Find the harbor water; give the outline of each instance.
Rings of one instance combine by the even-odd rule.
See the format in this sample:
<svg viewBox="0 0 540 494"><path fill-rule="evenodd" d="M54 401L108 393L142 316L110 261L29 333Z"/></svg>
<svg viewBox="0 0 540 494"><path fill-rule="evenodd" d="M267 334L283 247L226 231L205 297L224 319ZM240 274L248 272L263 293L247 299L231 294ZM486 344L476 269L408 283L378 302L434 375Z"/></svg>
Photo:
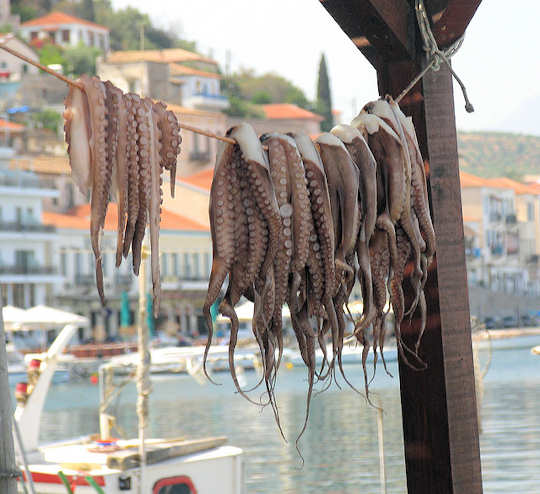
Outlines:
<svg viewBox="0 0 540 494"><path fill-rule="evenodd" d="M305 462L296 449L296 438L303 425L306 408L307 377L305 368L298 366L291 369L282 368L276 387L281 423L287 442L281 438L270 407L260 408L237 395L227 373L214 376L223 385L199 384L190 376L159 376L153 378L149 437L199 437L211 435L226 435L230 443L244 450L247 493L380 493L379 446L377 435L377 412L359 395L342 382L313 397L307 429L297 444ZM540 335L493 342L490 368L482 382L481 417L481 451L485 494L509 493L518 494L540 493L540 357L531 354L530 347L540 344ZM97 432L99 390L94 384L80 383L52 385L42 419L41 442L49 442ZM406 493L406 484L397 363L391 363L388 370L394 377L387 375L381 365L370 388L372 401L383 407L384 445L388 494ZM136 437L135 384L128 384L111 409L124 436ZM348 378L361 389L364 384L360 365L349 365L345 369ZM486 344L479 351L480 368L487 363L490 351ZM247 386L256 382L256 373L245 373ZM250 394L256 401L263 392L255 391Z"/></svg>

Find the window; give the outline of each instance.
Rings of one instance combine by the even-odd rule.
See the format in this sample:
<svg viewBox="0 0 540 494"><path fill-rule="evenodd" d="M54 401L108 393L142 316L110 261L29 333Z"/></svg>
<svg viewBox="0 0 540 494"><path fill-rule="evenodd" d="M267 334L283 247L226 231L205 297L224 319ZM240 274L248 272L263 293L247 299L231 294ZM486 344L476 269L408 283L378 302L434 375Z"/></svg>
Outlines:
<svg viewBox="0 0 540 494"><path fill-rule="evenodd" d="M103 34L99 34L99 44L100 48L104 50L105 48L105 38Z"/></svg>
<svg viewBox="0 0 540 494"><path fill-rule="evenodd" d="M31 31L30 34L30 39L33 40L37 39L38 37L38 32L36 31Z"/></svg>
<svg viewBox="0 0 540 494"><path fill-rule="evenodd" d="M172 258L171 262L172 266L172 273L174 276L178 276L179 274L179 262L178 255L177 253L173 253L171 256Z"/></svg>
<svg viewBox="0 0 540 494"><path fill-rule="evenodd" d="M4 60L2 63L1 61L0 67L3 69L7 68L7 64Z"/></svg>
<svg viewBox="0 0 540 494"><path fill-rule="evenodd" d="M68 43L70 42L70 30L66 29L65 29L61 31L62 41Z"/></svg>
<svg viewBox="0 0 540 494"><path fill-rule="evenodd" d="M527 202L527 220L530 221L534 221L535 219L534 204L529 202L528 204Z"/></svg>
<svg viewBox="0 0 540 494"><path fill-rule="evenodd" d="M192 258L193 256L194 273L194 277L197 279L201 278L200 277L200 257L199 253L193 253Z"/></svg>
<svg viewBox="0 0 540 494"><path fill-rule="evenodd" d="M80 30L78 32L78 38L79 42L83 42L84 41L84 37L83 32L84 31Z"/></svg>
<svg viewBox="0 0 540 494"><path fill-rule="evenodd" d="M161 257L161 275L162 277L166 277L168 274L168 261L169 255L165 253L163 253Z"/></svg>
<svg viewBox="0 0 540 494"><path fill-rule="evenodd" d="M191 277L191 268L189 259L189 255L188 253L184 253L184 276L186 279L190 279Z"/></svg>
<svg viewBox="0 0 540 494"><path fill-rule="evenodd" d="M155 483L152 490L152 494L196 494L197 491L192 481L189 477L185 476L179 476L177 477L173 477L161 479Z"/></svg>
<svg viewBox="0 0 540 494"><path fill-rule="evenodd" d="M95 37L93 32L92 31L88 31L88 36L89 46L94 46L95 41Z"/></svg>
<svg viewBox="0 0 540 494"><path fill-rule="evenodd" d="M67 256L66 252L61 252L60 255L60 270L62 275L65 276L67 275Z"/></svg>
<svg viewBox="0 0 540 494"><path fill-rule="evenodd" d="M203 271L205 279L206 278L208 278L210 274L210 255L207 251L205 254L204 252L204 266Z"/></svg>
<svg viewBox="0 0 540 494"><path fill-rule="evenodd" d="M82 258L82 257L80 252L76 252L74 258L74 272L76 276L79 276L81 274Z"/></svg>
<svg viewBox="0 0 540 494"><path fill-rule="evenodd" d="M22 208L20 207L16 207L16 223L20 225L22 222Z"/></svg>
<svg viewBox="0 0 540 494"><path fill-rule="evenodd" d="M24 74L28 73L28 63L27 65L26 63L22 65L22 69L23 73Z"/></svg>

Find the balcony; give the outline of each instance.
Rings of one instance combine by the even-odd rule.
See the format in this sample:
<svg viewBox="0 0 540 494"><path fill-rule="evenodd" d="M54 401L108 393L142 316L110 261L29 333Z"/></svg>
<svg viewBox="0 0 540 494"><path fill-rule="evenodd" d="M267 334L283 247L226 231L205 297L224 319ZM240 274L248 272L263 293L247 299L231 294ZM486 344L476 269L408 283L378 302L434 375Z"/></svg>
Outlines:
<svg viewBox="0 0 540 494"><path fill-rule="evenodd" d="M52 266L26 265L22 264L18 264L10 266L0 266L0 275L11 275L9 274L18 275L56 275L58 271L56 267Z"/></svg>
<svg viewBox="0 0 540 494"><path fill-rule="evenodd" d="M507 214L505 218L505 223L508 225L513 225L517 224L517 216L514 214Z"/></svg>
<svg viewBox="0 0 540 494"><path fill-rule="evenodd" d="M44 179L40 177L35 176L31 176L27 174L19 173L12 173L8 174L0 174L0 186L5 186L23 188L53 189L55 189L55 185L53 180L48 179Z"/></svg>
<svg viewBox="0 0 540 494"><path fill-rule="evenodd" d="M225 96L213 94L203 93L194 93L189 97L184 100L183 104L187 107L205 109L217 111L226 110L229 106L229 101Z"/></svg>
<svg viewBox="0 0 540 494"><path fill-rule="evenodd" d="M194 151L190 152L189 157L190 161L208 162L211 159L209 151Z"/></svg>
<svg viewBox="0 0 540 494"><path fill-rule="evenodd" d="M492 245L490 249L492 255L497 256L502 256L504 253L504 249L502 245Z"/></svg>
<svg viewBox="0 0 540 494"><path fill-rule="evenodd" d="M129 274L121 274L115 273L113 277L104 276L104 283L110 286L123 287L130 286L133 280L133 275ZM79 274L75 275L75 285L83 287L94 286L96 282L95 275L94 273L90 274Z"/></svg>
<svg viewBox="0 0 540 494"><path fill-rule="evenodd" d="M0 222L0 231L17 232L30 232L51 233L56 231L56 227L49 225L44 225L36 222L34 223L12 222Z"/></svg>

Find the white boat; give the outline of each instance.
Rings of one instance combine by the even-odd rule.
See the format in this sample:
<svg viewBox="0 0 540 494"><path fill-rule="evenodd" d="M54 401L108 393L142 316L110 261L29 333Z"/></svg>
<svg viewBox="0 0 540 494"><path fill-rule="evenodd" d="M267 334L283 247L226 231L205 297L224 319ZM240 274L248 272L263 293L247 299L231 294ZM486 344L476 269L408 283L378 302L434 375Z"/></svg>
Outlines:
<svg viewBox="0 0 540 494"><path fill-rule="evenodd" d="M67 492L63 480L78 494L92 493L117 494L124 492L160 494L178 493L195 494L243 494L244 475L241 449L224 444L227 439L222 437L198 438L149 438L122 440L110 439L108 415L100 414L100 434L47 445L38 445L40 419L47 392L60 354L76 329L74 325L68 325L61 332L49 350L41 366L39 378L28 396L18 396L18 405L15 415L22 441L17 443L18 462L26 480L31 475L36 494L63 494ZM18 489L23 492L21 482Z"/></svg>
<svg viewBox="0 0 540 494"><path fill-rule="evenodd" d="M184 347L166 347L151 349L150 354L151 365L149 370L153 374L167 374L190 373L202 366L205 346L186 346ZM212 345L209 350L207 361L207 367L210 372L220 372L229 370L229 362L228 345ZM242 367L242 370L253 370L261 367L258 348L238 348L235 352L235 367ZM110 364L116 368L119 374L124 367L124 374L137 365L139 357L137 353L125 354L110 358Z"/></svg>
<svg viewBox="0 0 540 494"><path fill-rule="evenodd" d="M352 364L362 364L362 358L363 346L359 345L344 345L342 352L342 363L347 365ZM288 361L294 365L305 365L299 352L294 350L288 350L288 352L284 354L284 360ZM387 363L398 361L397 348L394 346L389 346L384 348L384 358ZM323 361L323 353L321 349L317 349L315 353L317 365L321 365ZM372 348L370 348L367 359L367 363L373 363L374 355ZM327 355L330 359L332 355L332 345L327 345ZM381 356L378 351L378 361L382 362Z"/></svg>
<svg viewBox="0 0 540 494"><path fill-rule="evenodd" d="M531 353L535 354L536 355L540 355L540 345L536 346L531 349Z"/></svg>
<svg viewBox="0 0 540 494"><path fill-rule="evenodd" d="M31 362L27 360L23 354L18 351L13 343L6 344L6 348L8 365L8 372L9 386L13 387L17 385L17 383L23 382L28 380L28 366ZM69 371L64 368L57 368L53 376L52 382L56 384L67 382L70 377Z"/></svg>

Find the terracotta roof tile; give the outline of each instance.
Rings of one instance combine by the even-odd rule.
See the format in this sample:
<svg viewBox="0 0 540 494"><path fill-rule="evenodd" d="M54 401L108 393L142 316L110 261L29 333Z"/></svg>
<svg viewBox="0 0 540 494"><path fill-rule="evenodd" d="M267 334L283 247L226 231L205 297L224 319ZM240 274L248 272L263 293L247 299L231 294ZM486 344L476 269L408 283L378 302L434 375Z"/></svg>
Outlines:
<svg viewBox="0 0 540 494"><path fill-rule="evenodd" d="M460 171L460 180L462 188L475 187L487 187L486 179L481 178L463 171Z"/></svg>
<svg viewBox="0 0 540 494"><path fill-rule="evenodd" d="M293 104L287 104L280 103L276 104L271 104L261 105L267 119L304 119L320 121L324 120L323 117Z"/></svg>
<svg viewBox="0 0 540 494"><path fill-rule="evenodd" d="M180 181L197 187L205 190L209 191L211 187L214 171L214 167L201 171L187 177L181 177Z"/></svg>
<svg viewBox="0 0 540 494"><path fill-rule="evenodd" d="M92 22L87 20L76 17L59 11L54 11L42 17L30 20L21 24L21 27L62 25L67 24L82 24L98 28L109 31L109 28Z"/></svg>
<svg viewBox="0 0 540 494"><path fill-rule="evenodd" d="M170 74L173 75L191 75L203 77L208 78L221 79L222 77L220 74L216 73L199 70L189 67L174 63L169 64Z"/></svg>
<svg viewBox="0 0 540 494"><path fill-rule="evenodd" d="M121 63L140 62L144 61L148 62L169 63L174 63L192 61L198 61L207 63L217 65L216 61L193 52L177 48L179 49L149 50L118 51L112 52L107 55L106 62L115 63Z"/></svg>
<svg viewBox="0 0 540 494"><path fill-rule="evenodd" d="M537 188L521 183L506 177L496 177L498 178L488 179L487 180L491 187L496 187L510 189L514 190L515 193L520 194L526 194L535 195L539 194Z"/></svg>
<svg viewBox="0 0 540 494"><path fill-rule="evenodd" d="M43 212L42 218L43 224L52 225L61 229L67 229L88 230L90 226L90 204L85 204L74 208L65 214L49 212ZM209 232L208 227L188 218L171 212L167 210L162 210L160 227L162 230L183 231L192 231ZM118 219L118 212L116 203L111 203L108 208L104 226L104 229L108 231L116 231Z"/></svg>

